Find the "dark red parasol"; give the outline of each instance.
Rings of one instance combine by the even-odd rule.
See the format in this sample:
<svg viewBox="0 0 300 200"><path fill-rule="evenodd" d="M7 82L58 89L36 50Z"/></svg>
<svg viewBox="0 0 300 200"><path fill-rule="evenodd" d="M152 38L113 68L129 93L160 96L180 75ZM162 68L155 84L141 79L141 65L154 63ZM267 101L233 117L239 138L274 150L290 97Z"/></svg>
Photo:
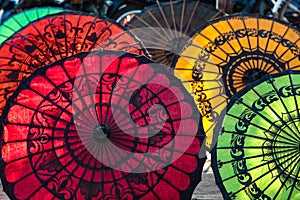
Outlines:
<svg viewBox="0 0 300 200"><path fill-rule="evenodd" d="M89 54L85 53L58 61L47 67L38 70L31 76L22 82L19 88L9 100L3 113L1 162L2 170L1 177L4 189L10 198L25 199L179 199L190 199L193 191L200 180L203 163L198 157L203 136L203 128L198 126L200 117L192 98L188 94L178 79L170 75L168 70L153 64L146 58L127 53L95 51Z"/></svg>

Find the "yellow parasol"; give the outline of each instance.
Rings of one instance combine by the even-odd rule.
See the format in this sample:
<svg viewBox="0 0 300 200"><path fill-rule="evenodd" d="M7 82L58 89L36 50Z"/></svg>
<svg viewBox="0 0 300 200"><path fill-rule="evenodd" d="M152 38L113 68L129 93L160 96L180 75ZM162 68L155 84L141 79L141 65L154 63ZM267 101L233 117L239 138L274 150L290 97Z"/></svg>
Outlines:
<svg viewBox="0 0 300 200"><path fill-rule="evenodd" d="M175 75L179 74L187 90L192 94L200 112L203 117L203 126L207 136L206 141L207 148L211 149L215 143L215 136L213 136L213 130L220 116L221 111L226 107L230 97L243 89L249 84L259 79L267 74L274 74L289 69L297 70L300 66L300 33L290 26L285 23L274 19L252 15L234 15L220 18L210 22L200 29L187 44L184 48L174 67L175 69Z"/></svg>

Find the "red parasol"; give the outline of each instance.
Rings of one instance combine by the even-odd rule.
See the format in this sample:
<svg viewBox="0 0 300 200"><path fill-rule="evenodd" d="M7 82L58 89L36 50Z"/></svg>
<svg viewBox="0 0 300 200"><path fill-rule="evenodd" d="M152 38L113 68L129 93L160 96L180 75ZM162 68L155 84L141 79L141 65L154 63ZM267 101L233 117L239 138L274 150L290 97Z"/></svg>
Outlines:
<svg viewBox="0 0 300 200"><path fill-rule="evenodd" d="M192 99L178 80L162 67L153 66L148 59L127 53L123 55L119 52L108 52L96 51L89 54L85 53L58 61L47 67L40 69L27 79L22 82L19 88L9 100L3 113L1 163L3 169L1 174L4 190L10 198L27 199L176 199L190 199L193 191L200 179L203 161L199 160L198 155L203 137L202 128L198 126L200 117Z"/></svg>
<svg viewBox="0 0 300 200"><path fill-rule="evenodd" d="M23 78L27 77L38 68L40 68L53 62L65 57L71 56L80 52L88 52L94 49L123 50L137 54L144 54L142 45L134 36L123 27L112 22L105 18L102 18L87 14L70 12L62 12L62 13L46 16L30 23L13 35L1 45L0 50L0 89L0 115L7 98L13 93L17 86Z"/></svg>

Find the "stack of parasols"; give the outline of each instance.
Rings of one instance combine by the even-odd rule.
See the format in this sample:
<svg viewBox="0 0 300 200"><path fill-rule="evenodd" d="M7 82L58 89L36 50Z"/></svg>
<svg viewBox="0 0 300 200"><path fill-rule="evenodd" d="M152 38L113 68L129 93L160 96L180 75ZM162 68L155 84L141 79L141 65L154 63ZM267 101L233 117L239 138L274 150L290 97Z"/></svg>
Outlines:
<svg viewBox="0 0 300 200"><path fill-rule="evenodd" d="M257 15L228 15L203 2L182 0L159 3L145 9L124 27L106 17L54 8L33 8L16 14L0 25L0 102L1 128L0 174L4 192L12 199L190 199L201 178L207 152L211 153L212 165L216 181L224 199L300 199L300 71L300 33L290 25L275 19Z"/></svg>

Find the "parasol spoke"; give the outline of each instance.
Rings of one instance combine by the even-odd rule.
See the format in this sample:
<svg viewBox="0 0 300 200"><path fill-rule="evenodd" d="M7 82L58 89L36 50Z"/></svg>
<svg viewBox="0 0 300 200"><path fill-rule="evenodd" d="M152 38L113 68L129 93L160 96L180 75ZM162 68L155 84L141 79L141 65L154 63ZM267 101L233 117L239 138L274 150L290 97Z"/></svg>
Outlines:
<svg viewBox="0 0 300 200"><path fill-rule="evenodd" d="M65 44L64 45L66 49L65 54L66 52L66 57L70 56L68 54L69 52L68 41L67 37L64 37L64 40ZM65 31L62 31L66 34L67 34L67 30L66 23L63 23L63 30ZM67 21L65 13L63 16L64 20L62 21L66 22ZM63 58L62 56L61 58ZM79 17L80 19L80 16Z"/></svg>
<svg viewBox="0 0 300 200"><path fill-rule="evenodd" d="M183 33L185 34L183 35L187 35L189 28L190 30L191 23L194 18L196 11L199 5L200 1L198 0L195 5L188 21L185 29ZM182 30L183 23L182 25L181 23L181 30ZM217 16L213 17L211 18L213 19L217 17ZM204 16L206 16L205 14ZM181 32L183 31L179 31ZM182 20L183 22L183 19Z"/></svg>
<svg viewBox="0 0 300 200"><path fill-rule="evenodd" d="M177 29L175 17L174 9L173 5L173 1L171 0L170 1L170 6L172 21L172 25L173 23L172 29L174 29L175 33L175 37L178 37L177 33Z"/></svg>
<svg viewBox="0 0 300 200"><path fill-rule="evenodd" d="M258 46L253 49L252 46L250 39L250 37L247 37L247 41L250 52L252 52L256 50ZM252 61L252 65L249 63L248 69L251 69L253 65L253 68L254 67L253 62L255 59L255 55L251 54L253 55L250 55L252 59L249 61ZM246 25L245 20L243 17L242 20L241 20L243 24L244 29L247 30L247 26ZM243 48L240 42L238 38L238 40L239 44L242 50L244 47ZM234 31L232 26L230 26L233 31ZM247 63L246 61L245 64Z"/></svg>
<svg viewBox="0 0 300 200"><path fill-rule="evenodd" d="M63 57L61 50L61 46L59 42L58 41L57 37L54 37L54 41L56 43L52 45L55 45L57 48L58 53L60 57L60 58L64 58ZM48 23L48 27L50 27L51 34L54 36L56 35L54 34L56 34L52 25L51 19L49 18L46 19L46 20ZM57 56L54 56L54 59L57 60L56 57ZM56 51L54 55L56 55L57 55L57 53ZM48 32L44 34L49 34L49 32ZM48 42L46 42L46 43L48 47ZM52 49L52 47L50 51L54 51Z"/></svg>
<svg viewBox="0 0 300 200"><path fill-rule="evenodd" d="M90 74L88 74L86 69L85 64L86 63L82 62L82 66L81 69L83 69L83 74L84 72L83 76L85 80L86 85L88 90L88 94L86 95L89 97L89 101L93 104L91 105L95 105L94 97L93 96L95 88L92 87L91 84L90 80L87 78L92 75ZM97 124L97 120L96 120L94 115L92 113L88 113L90 114L90 118L89 119L92 123L93 124ZM81 97L82 101L80 101L85 103L85 100L82 98ZM79 93L79 96L83 97L84 96ZM76 85L75 83L74 85ZM78 77L77 78L78 80Z"/></svg>
<svg viewBox="0 0 300 200"><path fill-rule="evenodd" d="M79 38L78 37L78 33L80 29L79 24L79 23L81 19L82 15L79 15L76 25L74 38L73 40L73 44L76 44L76 42ZM74 53L77 53L76 50L72 49L71 56L74 56ZM64 27L64 31L66 32L66 27ZM81 50L82 52L82 46L83 46L82 44L80 52ZM90 30L88 30L87 33L88 34ZM67 43L66 44L67 46Z"/></svg>
<svg viewBox="0 0 300 200"><path fill-rule="evenodd" d="M106 122L110 120L107 118L108 116L108 108L106 111L104 122ZM118 65L116 70L116 74L118 74L120 69L120 65ZM117 76L115 76L114 81L115 84L117 84L118 80L117 81ZM110 102L112 97L113 96L110 96ZM136 70L135 71L136 73Z"/></svg>
<svg viewBox="0 0 300 200"><path fill-rule="evenodd" d="M270 38L269 36L266 42L266 46L264 47L258 46L262 49L263 53L267 54L268 52L267 51L270 40ZM274 21L272 21L270 30L272 30L274 25ZM262 64L262 62L260 65L260 69Z"/></svg>
<svg viewBox="0 0 300 200"><path fill-rule="evenodd" d="M185 10L186 0L183 0L182 8L181 13L181 17L179 29L179 32L182 33L183 29L183 24L184 20Z"/></svg>

